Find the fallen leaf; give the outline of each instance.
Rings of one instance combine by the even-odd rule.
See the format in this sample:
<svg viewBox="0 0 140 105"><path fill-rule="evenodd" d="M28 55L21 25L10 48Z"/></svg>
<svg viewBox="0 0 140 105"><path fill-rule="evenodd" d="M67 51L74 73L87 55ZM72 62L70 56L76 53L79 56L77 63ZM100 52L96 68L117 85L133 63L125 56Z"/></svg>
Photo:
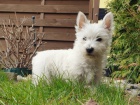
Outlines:
<svg viewBox="0 0 140 105"><path fill-rule="evenodd" d="M92 99L88 100L84 105L97 105L99 104Z"/></svg>

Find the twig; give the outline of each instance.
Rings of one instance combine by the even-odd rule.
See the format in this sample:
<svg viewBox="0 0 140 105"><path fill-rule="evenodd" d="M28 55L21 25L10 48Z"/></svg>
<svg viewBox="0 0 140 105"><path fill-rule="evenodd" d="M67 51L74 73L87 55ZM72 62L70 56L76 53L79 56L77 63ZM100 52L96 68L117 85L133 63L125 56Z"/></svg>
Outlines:
<svg viewBox="0 0 140 105"><path fill-rule="evenodd" d="M12 20L9 18L8 21L8 26L6 21L3 21L2 25L0 27L3 33L3 37L5 40L6 48L3 54L3 50L0 50L0 64L2 64L5 68L9 68L14 67L12 68L21 67L29 67L31 62L31 60L34 55L41 45L44 34L41 35L41 38L39 38L39 34L38 33L36 39L38 39L37 44L37 45L34 50L33 47L34 41L33 37L34 33L34 31L31 31L26 25L26 30L23 29L23 24L29 19L23 18L19 23L19 19L18 21L17 17L15 13L16 21L16 23ZM33 49L33 51L31 54L31 50Z"/></svg>

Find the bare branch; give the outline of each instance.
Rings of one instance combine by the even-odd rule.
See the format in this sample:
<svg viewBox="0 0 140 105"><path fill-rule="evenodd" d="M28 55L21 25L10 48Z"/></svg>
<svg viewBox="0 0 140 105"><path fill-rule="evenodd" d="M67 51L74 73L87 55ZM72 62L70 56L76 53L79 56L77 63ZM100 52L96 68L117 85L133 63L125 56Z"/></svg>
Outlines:
<svg viewBox="0 0 140 105"><path fill-rule="evenodd" d="M24 23L28 20L29 20L29 18L25 18L25 16L22 20L18 20L17 16L15 13L16 21L13 20L9 18L8 21L3 21L2 25L0 25L0 30L1 30L3 34L3 38L5 39L5 43L6 47L5 49L0 49L0 64L5 68L29 68L27 67L31 66L31 62L32 58L38 50L41 45L42 45L42 41L44 34L40 34L36 32L35 31L33 27L30 28L26 26L27 27L24 27ZM34 45L35 41L37 45L34 48ZM34 34L36 34L36 38L34 40Z"/></svg>

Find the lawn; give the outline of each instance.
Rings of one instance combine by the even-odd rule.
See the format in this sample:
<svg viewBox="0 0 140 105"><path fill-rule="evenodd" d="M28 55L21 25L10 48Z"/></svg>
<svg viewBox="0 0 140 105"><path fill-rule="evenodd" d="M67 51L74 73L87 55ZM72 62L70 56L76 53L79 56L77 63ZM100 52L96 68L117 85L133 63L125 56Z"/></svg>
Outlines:
<svg viewBox="0 0 140 105"><path fill-rule="evenodd" d="M74 82L68 81L66 82L60 78L54 78L52 82L53 83L48 84L42 81L38 86L34 86L31 82L31 81L18 82L10 80L8 80L7 75L6 77L5 73L0 72L0 105L81 105L82 102L84 104L87 100L92 99L94 99L100 105L129 105L134 105L134 103L130 102L129 104L128 100L129 99L125 97L124 92L122 89L116 88L113 86L110 87L109 85L101 83L100 85L96 86L92 85L90 88L85 86L84 83Z"/></svg>

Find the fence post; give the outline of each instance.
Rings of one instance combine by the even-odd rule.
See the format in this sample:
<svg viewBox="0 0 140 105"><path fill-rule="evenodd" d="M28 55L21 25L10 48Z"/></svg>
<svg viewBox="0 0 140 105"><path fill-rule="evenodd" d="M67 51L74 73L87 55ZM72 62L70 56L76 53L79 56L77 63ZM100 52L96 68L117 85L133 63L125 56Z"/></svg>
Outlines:
<svg viewBox="0 0 140 105"><path fill-rule="evenodd" d="M93 0L90 0L89 3L89 13L88 18L92 23L93 15Z"/></svg>
<svg viewBox="0 0 140 105"><path fill-rule="evenodd" d="M44 13L40 13L40 19L44 19ZM42 34L43 30L43 26L42 25L39 29L39 33L40 31ZM45 5L45 0L41 0L41 5Z"/></svg>
<svg viewBox="0 0 140 105"><path fill-rule="evenodd" d="M98 23L99 10L99 6L100 0L94 0L93 5L93 19L92 17L93 23Z"/></svg>

